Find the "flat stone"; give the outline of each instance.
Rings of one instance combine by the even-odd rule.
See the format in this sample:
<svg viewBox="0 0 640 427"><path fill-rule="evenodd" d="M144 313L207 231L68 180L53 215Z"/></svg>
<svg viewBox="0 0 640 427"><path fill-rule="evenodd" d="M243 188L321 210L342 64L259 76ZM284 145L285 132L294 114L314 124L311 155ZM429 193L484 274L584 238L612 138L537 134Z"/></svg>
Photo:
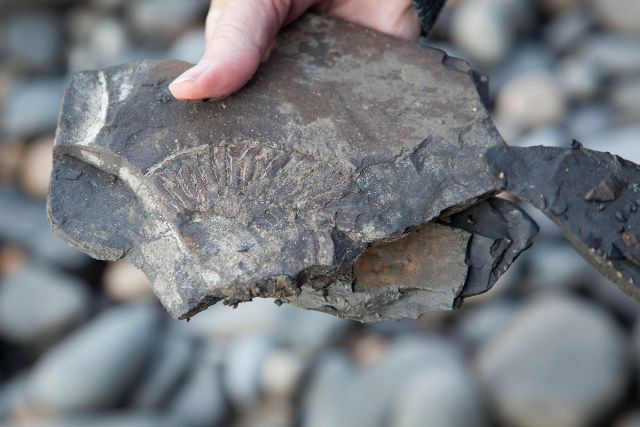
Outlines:
<svg viewBox="0 0 640 427"><path fill-rule="evenodd" d="M54 230L69 243L96 258L114 260L125 256L152 280L156 294L173 317L187 318L219 300L233 306L256 297L267 297L340 316L366 321L420 316L427 310L451 309L468 286L467 246L476 232L445 224L423 224L459 211L497 189L486 173L482 155L488 148L503 145L482 102L486 81L463 62L438 51L325 17L307 15L281 34L272 54L245 89L224 100L193 103L176 102L166 86L190 65L179 61L144 61L103 70L77 73L67 91L60 116L48 212ZM475 293L489 288L497 271L480 275L486 283L474 284ZM477 258L495 260L488 240ZM514 225L529 230L530 219Z"/></svg>
<svg viewBox="0 0 640 427"><path fill-rule="evenodd" d="M194 358L195 348L194 342L189 337L175 333L168 333L163 339L150 364L149 371L140 383L133 396L133 406L140 409L152 410L156 409L160 410L168 401L172 393L188 373L189 369Z"/></svg>
<svg viewBox="0 0 640 427"><path fill-rule="evenodd" d="M45 132L50 132L55 128L58 117L58 109L64 90L65 80L53 78L40 78L31 80L16 82L9 91L3 107L3 113L0 119L0 133L5 132L9 137L24 138L33 137Z"/></svg>
<svg viewBox="0 0 640 427"><path fill-rule="evenodd" d="M495 409L497 418L501 425L520 427L556 426L561 427L574 427L598 424L608 414L624 402L631 375L628 338L612 318L601 308L575 298L557 295L532 301L516 315L510 324L480 350L476 362L478 376L484 389L484 395Z"/></svg>
<svg viewBox="0 0 640 427"><path fill-rule="evenodd" d="M0 283L0 336L12 342L23 345L29 345L40 347L53 342L83 319L89 309L89 296L86 285L78 280L66 274L36 263L27 265L18 272L8 277Z"/></svg>
<svg viewBox="0 0 640 427"><path fill-rule="evenodd" d="M158 313L152 305L137 305L116 307L104 312L90 323L54 347L39 360L31 373L28 389L28 401L34 407L44 412L57 414L108 408L115 406L140 375L154 346L157 329Z"/></svg>
<svg viewBox="0 0 640 427"><path fill-rule="evenodd" d="M48 223L44 202L37 201L25 197L16 191L8 189L0 189L0 233L0 240L13 242L26 249L34 258L48 262L67 268L75 269L83 266L89 259L86 255L64 244L51 230Z"/></svg>

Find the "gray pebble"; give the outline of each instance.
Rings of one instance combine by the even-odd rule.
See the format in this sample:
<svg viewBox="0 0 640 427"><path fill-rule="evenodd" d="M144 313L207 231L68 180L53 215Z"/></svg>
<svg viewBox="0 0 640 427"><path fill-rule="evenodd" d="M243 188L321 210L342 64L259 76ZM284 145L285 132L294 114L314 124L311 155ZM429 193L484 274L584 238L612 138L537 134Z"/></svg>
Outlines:
<svg viewBox="0 0 640 427"><path fill-rule="evenodd" d="M63 79L40 79L18 82L11 89L3 106L3 114L0 118L0 133L5 132L9 137L24 138L30 137L47 132L51 132L56 128L59 107L66 83Z"/></svg>
<svg viewBox="0 0 640 427"><path fill-rule="evenodd" d="M626 79L616 82L609 92L608 97L610 103L613 107L618 122L623 123L640 123L640 76L633 79Z"/></svg>
<svg viewBox="0 0 640 427"><path fill-rule="evenodd" d="M604 78L630 76L636 76L640 67L640 48L638 48L638 39L634 37L615 36L607 34L601 35L600 34L590 36L584 41L579 49L579 54L583 60L588 62L599 68Z"/></svg>
<svg viewBox="0 0 640 427"><path fill-rule="evenodd" d="M577 139L582 142L585 139L603 132L607 132L613 125L613 112L608 104L600 103L589 103L575 108L570 112L565 125L572 139Z"/></svg>
<svg viewBox="0 0 640 427"><path fill-rule="evenodd" d="M182 425L168 420L164 417L156 414L135 413L129 414L98 414L76 415L58 419L24 422L15 425L11 424L1 427L182 427Z"/></svg>
<svg viewBox="0 0 640 427"><path fill-rule="evenodd" d="M398 391L395 404L390 416L389 425L393 427L423 427L427 425L442 427L450 427L469 426L480 427L489 425L479 395L477 387L472 377L461 362L457 366L453 365L443 367L437 366L426 367L412 374L411 378Z"/></svg>
<svg viewBox="0 0 640 427"><path fill-rule="evenodd" d="M635 163L640 164L640 144L637 143L640 139L640 124L631 124L629 125L606 130L589 135L585 135L581 140L586 148L602 151L609 151Z"/></svg>
<svg viewBox="0 0 640 427"><path fill-rule="evenodd" d="M55 72L60 64L63 45L62 34L62 23L58 15L49 10L41 10L35 9L7 14L3 20L3 24L0 30L0 37L5 41L0 43L5 45L7 56L7 65L19 72Z"/></svg>
<svg viewBox="0 0 640 427"><path fill-rule="evenodd" d="M180 382L188 372L194 358L194 342L187 336L169 333L162 340L154 355L146 376L137 389L133 398L133 405L138 408L149 410L154 409L160 409Z"/></svg>
<svg viewBox="0 0 640 427"><path fill-rule="evenodd" d="M171 0L132 0L125 3L125 12L129 25L141 38L149 43L168 42L192 25L202 23L209 4L207 0L182 0L178 2Z"/></svg>
<svg viewBox="0 0 640 427"><path fill-rule="evenodd" d="M221 385L221 380L219 374L219 366L210 363L205 359L196 364L189 377L177 394L168 409L169 418L179 423L180 427L209 427L217 425L224 419L227 410Z"/></svg>
<svg viewBox="0 0 640 427"><path fill-rule="evenodd" d="M63 267L75 269L84 265L89 259L86 255L68 246L51 231L47 218L45 204L39 201L28 199L16 191L0 189L0 233L0 240L15 242L29 251L36 259L50 262Z"/></svg>
<svg viewBox="0 0 640 427"><path fill-rule="evenodd" d="M596 18L602 26L614 32L624 33L637 36L640 35L640 1L636 0L617 0L613 2L610 0L593 0L592 3Z"/></svg>
<svg viewBox="0 0 640 427"><path fill-rule="evenodd" d="M0 336L14 343L41 347L50 343L58 338L76 324L83 319L89 308L89 295L85 284L73 277L42 265L34 264L27 264L22 270L8 277L0 286Z"/></svg>
<svg viewBox="0 0 640 427"><path fill-rule="evenodd" d="M501 2L493 0L480 0L478 1L464 2L458 6L452 21L452 37L456 44L476 61L485 65L492 65L499 64L510 51L516 32L515 24L509 15L509 11ZM477 36L482 33L482 37Z"/></svg>
<svg viewBox="0 0 640 427"><path fill-rule="evenodd" d="M187 32L179 37L171 46L168 55L168 57L193 63L197 63L203 55L205 47L205 41L204 28L198 27Z"/></svg>
<svg viewBox="0 0 640 427"><path fill-rule="evenodd" d="M463 314L458 320L456 329L457 335L474 348L476 348L488 342L508 326L516 313L518 307L515 302L504 299L494 299L494 300L476 307L465 310Z"/></svg>
<svg viewBox="0 0 640 427"><path fill-rule="evenodd" d="M232 402L236 406L240 408L248 408L254 406L259 400L261 396L261 377L262 369L266 356L271 352L275 345L274 341L265 335L250 335L241 338L232 344L227 356L227 361L223 370L224 387Z"/></svg>
<svg viewBox="0 0 640 427"><path fill-rule="evenodd" d="M476 361L478 375L501 423L516 427L536 427L540 426L575 427L590 425L620 403L625 394L629 378L628 349L625 337L618 325L597 306L570 297L556 296L532 301L513 321L509 328L505 330L480 352Z"/></svg>
<svg viewBox="0 0 640 427"><path fill-rule="evenodd" d="M53 348L38 361L32 372L29 385L29 399L33 406L42 410L53 413L61 413L103 408L108 408L117 403L131 386L143 369L154 346L158 316L157 308L148 303L128 306L117 306L102 313L90 323Z"/></svg>
<svg viewBox="0 0 640 427"><path fill-rule="evenodd" d="M328 400L324 402L307 400L305 427L335 426L356 427L371 427L388 425L385 421L387 416L393 412L394 405L402 398L402 392L417 375L427 372L454 372L459 369L464 369L456 351L448 345L436 339L428 339L421 337L404 337L395 341L389 353L377 364L355 372L348 380L340 383L340 388L328 388L333 393L324 393L318 396ZM324 379L316 374L311 384L312 389L324 389L313 384ZM339 364L333 368L339 371L344 370Z"/></svg>

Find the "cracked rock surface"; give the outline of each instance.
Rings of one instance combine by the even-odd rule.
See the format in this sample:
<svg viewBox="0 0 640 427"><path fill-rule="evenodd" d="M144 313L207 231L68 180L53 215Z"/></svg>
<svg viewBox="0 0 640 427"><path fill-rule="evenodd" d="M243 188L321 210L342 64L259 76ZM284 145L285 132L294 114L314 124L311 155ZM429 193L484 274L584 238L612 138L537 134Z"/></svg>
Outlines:
<svg viewBox="0 0 640 427"><path fill-rule="evenodd" d="M485 214L501 223L499 234L433 220L459 212L497 191L495 180L487 174L483 156L488 148L503 145L481 100L486 81L463 62L436 50L399 40L337 20L309 14L280 35L272 54L245 88L227 99L194 103L175 102L166 86L190 65L179 61L144 61L75 75L64 98L56 139L48 212L53 228L65 241L98 259L114 260L125 256L149 276L162 303L173 316L185 319L219 300L232 305L262 296L363 321L416 317L428 310L452 308L460 298L488 289L514 256L502 257L506 246L516 254L527 247L535 230L528 216L507 202ZM510 221L507 211L521 215L521 222Z"/></svg>

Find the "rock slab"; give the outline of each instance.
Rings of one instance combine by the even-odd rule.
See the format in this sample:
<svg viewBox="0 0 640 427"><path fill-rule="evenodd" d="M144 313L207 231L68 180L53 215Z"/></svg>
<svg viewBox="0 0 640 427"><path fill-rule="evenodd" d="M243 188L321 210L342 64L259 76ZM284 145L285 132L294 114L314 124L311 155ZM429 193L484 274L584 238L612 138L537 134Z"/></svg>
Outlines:
<svg viewBox="0 0 640 427"><path fill-rule="evenodd" d="M114 260L125 256L153 280L155 293L173 316L186 319L219 300L232 305L261 296L367 322L383 318L416 317L428 310L451 308L467 284L467 248L475 232L442 224L422 225L468 206L496 191L495 182L486 173L482 155L490 147L504 145L483 104L486 80L461 61L434 50L325 17L308 15L282 33L272 54L244 90L227 99L195 103L176 102L166 86L190 65L179 61L143 62L75 74L64 98L57 135L48 212L54 230L69 243L96 258ZM369 246L382 244L399 246L362 270L357 266L376 256L374 248L361 258ZM415 278L403 274L417 265L422 269ZM498 263L486 245L491 267ZM479 290L491 285L490 279Z"/></svg>

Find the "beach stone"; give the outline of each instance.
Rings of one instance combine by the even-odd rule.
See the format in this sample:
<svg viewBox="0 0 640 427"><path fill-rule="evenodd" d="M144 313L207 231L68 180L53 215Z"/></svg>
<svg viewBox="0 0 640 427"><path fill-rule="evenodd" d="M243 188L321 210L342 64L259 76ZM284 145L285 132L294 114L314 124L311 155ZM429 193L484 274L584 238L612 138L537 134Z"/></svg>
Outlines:
<svg viewBox="0 0 640 427"><path fill-rule="evenodd" d="M260 374L260 383L264 394L271 397L289 399L295 396L298 389L301 384L303 375L306 369L305 362L302 357L293 351L284 349L276 349L267 354L262 364L262 368Z"/></svg>
<svg viewBox="0 0 640 427"><path fill-rule="evenodd" d="M178 2L171 0L133 0L125 3L125 15L131 29L144 41L154 43L167 43L192 25L203 22L209 2L205 0L182 0Z"/></svg>
<svg viewBox="0 0 640 427"><path fill-rule="evenodd" d="M558 64L558 78L563 89L569 100L580 102L588 101L590 99L596 97L602 85L601 71L598 67L588 62L577 59L568 58L562 61Z"/></svg>
<svg viewBox="0 0 640 427"><path fill-rule="evenodd" d="M615 127L589 135L585 135L584 142L584 146L595 150L612 152L617 154L621 157L635 163L640 163L640 146L636 142L640 136L640 125L636 124L628 124L630 125Z"/></svg>
<svg viewBox="0 0 640 427"><path fill-rule="evenodd" d="M333 422L336 397L344 393L344 389L355 378L356 372L352 364L345 353L333 350L321 354L315 365L302 399L303 408L301 425L305 427L321 427L333 424L326 424Z"/></svg>
<svg viewBox="0 0 640 427"><path fill-rule="evenodd" d="M19 140L12 140L10 141L0 142L0 186L13 184L16 178L22 157L25 150L25 144Z"/></svg>
<svg viewBox="0 0 640 427"><path fill-rule="evenodd" d="M83 319L89 310L89 295L85 284L73 277L45 266L33 263L29 263L17 272L5 278L0 284L0 337L17 344L42 347L53 342Z"/></svg>
<svg viewBox="0 0 640 427"><path fill-rule="evenodd" d="M454 391L453 395L442 394L441 398L455 400L461 396L456 394L461 390L456 383L464 377L470 379L468 375L459 376L458 370L465 370L459 356L453 348L437 339L407 336L396 340L384 358L374 365L361 370L355 370L342 359L334 357L328 360L311 379L309 394L306 396L303 426L308 427L332 426L367 427L394 425L386 422L388 416L395 413L402 425L413 425L419 416L416 412L415 402L400 402L406 395L407 388L420 387L423 391L427 388L428 376L433 374L434 384L440 381L437 371L450 378L447 391ZM446 413L451 409L443 406L437 416L442 420L455 420L455 415ZM477 403L474 396L473 403L461 401L459 410L461 415ZM424 382L418 387L410 383L419 376ZM400 412L409 408L411 412L405 419ZM479 425L483 425L482 419L478 418ZM465 386L472 384L465 381ZM402 407L405 403L410 408Z"/></svg>
<svg viewBox="0 0 640 427"><path fill-rule="evenodd" d="M521 45L507 57L503 65L488 70L488 74L490 81L490 91L491 99L495 100L504 86L509 82L524 75L532 73L541 73L546 74L551 72L557 61L552 51L537 43L523 41Z"/></svg>
<svg viewBox="0 0 640 427"><path fill-rule="evenodd" d="M109 309L102 313L98 317L50 350L37 363L32 372L29 382L29 402L34 407L50 413L65 413L110 408L117 404L126 392L135 382L145 366L156 341L158 313L154 307L148 304L120 306Z"/></svg>
<svg viewBox="0 0 640 427"><path fill-rule="evenodd" d="M63 46L63 35L61 19L54 11L45 9L30 9L11 13L4 15L3 24L0 30L3 40L0 45L5 44L6 60L5 64L19 72L41 72L50 73L60 69Z"/></svg>
<svg viewBox="0 0 640 427"><path fill-rule="evenodd" d="M85 255L63 243L51 230L47 222L46 208L43 202L24 197L23 195L13 190L0 188L0 232L0 240L13 242L26 250L33 259L49 262L62 267L76 269L86 264L89 258Z"/></svg>
<svg viewBox="0 0 640 427"><path fill-rule="evenodd" d="M155 293L172 316L186 320L217 301L233 306L260 297L362 321L416 317L427 311L450 309L464 298L487 290L519 252L528 246L535 226L512 204L492 200L472 206L489 221L503 222L492 231L523 233L519 238L500 237L506 256L492 252L494 237L485 235L469 243L475 231L468 223L449 226L432 222L445 212L459 212L495 190L495 180L486 180L483 152L502 143L482 102L486 80L461 61L434 50L327 17L308 14L281 33L275 49L246 89L223 100L193 103L175 102L166 85L190 65L175 61L144 61L103 70L77 73L65 96L56 143L48 213L54 230L69 243L98 259L115 260L125 256L153 280ZM465 261L471 243L482 262L468 267ZM309 56L307 42L315 43L319 37L330 40ZM388 119L390 111L402 112L390 127ZM422 96L427 87L439 93L435 96ZM371 80L353 69L372 71ZM403 65L401 79L396 75L399 60ZM164 141L152 150L150 141Z"/></svg>
<svg viewBox="0 0 640 427"><path fill-rule="evenodd" d="M187 336L174 333L167 333L162 339L158 349L155 353L145 376L136 390L132 400L135 407L147 410L162 409L183 379L187 376L195 356L195 346L193 341Z"/></svg>
<svg viewBox="0 0 640 427"><path fill-rule="evenodd" d="M157 414L135 413L103 414L92 414L82 415L74 415L48 420L22 422L14 424L0 424L3 427L116 427L177 427L177 425L166 419L166 417Z"/></svg>
<svg viewBox="0 0 640 427"><path fill-rule="evenodd" d="M506 83L499 92L496 102L496 107L498 115L523 129L530 129L542 126L555 124L563 121L567 110L567 102L562 89L556 78L547 73L534 72L519 76Z"/></svg>
<svg viewBox="0 0 640 427"><path fill-rule="evenodd" d="M560 14L567 11L575 9L579 6L584 3L584 0L542 0L541 3L543 8L547 13L554 14Z"/></svg>
<svg viewBox="0 0 640 427"><path fill-rule="evenodd" d="M28 255L23 248L18 245L12 244L7 244L0 246L0 280L20 270L27 261L28 259Z"/></svg>
<svg viewBox="0 0 640 427"><path fill-rule="evenodd" d="M203 55L205 47L205 37L204 28L197 28L190 30L182 35L172 43L168 55L169 57L193 63L197 63Z"/></svg>
<svg viewBox="0 0 640 427"><path fill-rule="evenodd" d="M474 349L479 347L487 343L495 336L499 334L508 327L517 313L518 304L513 301L502 299L496 299L486 302L478 307L474 307L464 312L460 319L456 323L456 331L457 335L470 345Z"/></svg>
<svg viewBox="0 0 640 427"><path fill-rule="evenodd" d="M58 117L58 110L65 86L65 80L50 78L40 78L29 81L19 81L13 85L6 98L11 100L5 103L0 121L1 130L11 137L22 138L32 137L44 133L54 131Z"/></svg>
<svg viewBox="0 0 640 427"><path fill-rule="evenodd" d="M616 32L640 36L640 22L637 17L640 16L640 2L637 0L618 0L613 3L606 0L593 0L592 3L596 18L601 25L607 29Z"/></svg>
<svg viewBox="0 0 640 427"><path fill-rule="evenodd" d="M637 37L611 35L612 34L597 34L597 33L586 38L583 42L578 50L578 54L583 60L592 64L600 69L603 77L607 78L636 77L640 66L640 49L638 49L638 41Z"/></svg>
<svg viewBox="0 0 640 427"><path fill-rule="evenodd" d="M616 83L610 90L608 94L609 103L613 106L617 120L622 123L636 123L640 122L640 78L623 80Z"/></svg>
<svg viewBox="0 0 640 427"><path fill-rule="evenodd" d="M627 340L619 326L598 307L567 296L556 296L552 298L536 299L523 308L507 329L493 339L478 354L475 366L487 397L490 401L500 422L515 427L534 427L541 426L576 427L594 424L620 403L624 397L629 380L629 358Z"/></svg>
<svg viewBox="0 0 640 427"><path fill-rule="evenodd" d="M6 420L11 419L15 414L18 411L25 406L27 386L27 375L23 374L19 374L1 382L0 383L0 424Z"/></svg>
<svg viewBox="0 0 640 427"><path fill-rule="evenodd" d="M80 11L76 14L72 14L70 18L71 22L70 27L75 28L72 31L76 40L68 51L67 56L67 63L70 71L76 71L103 67L128 61L132 48L126 28L121 21L112 17L101 17L89 12Z"/></svg>
<svg viewBox="0 0 640 427"><path fill-rule="evenodd" d="M261 376L267 355L271 354L275 345L274 341L269 337L264 335L249 335L233 343L228 353L223 373L224 387L232 402L237 408L245 409L256 405L262 396L262 389Z"/></svg>
<svg viewBox="0 0 640 427"><path fill-rule="evenodd" d="M123 259L109 264L104 273L103 284L106 294L110 296L113 300L121 302L132 302L141 300L150 299L154 297L151 283L145 274L128 261Z"/></svg>
<svg viewBox="0 0 640 427"><path fill-rule="evenodd" d="M562 52L566 52L571 50L579 44L589 32L593 24L593 20L590 13L582 8L576 8L560 14L554 17L544 29L544 39L545 43L557 51Z"/></svg>
<svg viewBox="0 0 640 427"><path fill-rule="evenodd" d="M613 426L616 427L640 427L640 411L636 410L632 410L632 411L623 415L617 419Z"/></svg>
<svg viewBox="0 0 640 427"><path fill-rule="evenodd" d="M223 392L219 371L220 367L205 360L196 362L187 380L179 390L168 408L168 417L181 427L207 427L218 425L225 417L227 410L227 406Z"/></svg>
<svg viewBox="0 0 640 427"><path fill-rule="evenodd" d="M489 425L487 415L484 411L479 393L471 375L460 362L459 366L435 367L428 369L418 370L399 390L390 420L389 425L395 427L421 427L427 425L442 427L475 426L480 427Z"/></svg>
<svg viewBox="0 0 640 427"><path fill-rule="evenodd" d="M27 145L25 152L20 165L18 180L23 190L29 195L34 198L44 200L47 196L52 168L53 158L53 152L52 154L54 140L53 135L42 137Z"/></svg>
<svg viewBox="0 0 640 427"><path fill-rule="evenodd" d="M476 1L466 1L457 7L452 22L452 37L457 46L467 53L477 62L487 65L495 65L503 61L511 49L516 30L507 10L498 1L490 0L480 0ZM482 33L482 37L477 36Z"/></svg>
<svg viewBox="0 0 640 427"><path fill-rule="evenodd" d="M573 108L569 114L565 124L570 136L580 141L585 140L591 140L602 134L609 133L615 125L614 121L615 116L610 105L600 102L598 103L589 103ZM624 157L624 150L620 152L610 149L604 150L617 153ZM601 142L607 143L610 139L605 139Z"/></svg>

